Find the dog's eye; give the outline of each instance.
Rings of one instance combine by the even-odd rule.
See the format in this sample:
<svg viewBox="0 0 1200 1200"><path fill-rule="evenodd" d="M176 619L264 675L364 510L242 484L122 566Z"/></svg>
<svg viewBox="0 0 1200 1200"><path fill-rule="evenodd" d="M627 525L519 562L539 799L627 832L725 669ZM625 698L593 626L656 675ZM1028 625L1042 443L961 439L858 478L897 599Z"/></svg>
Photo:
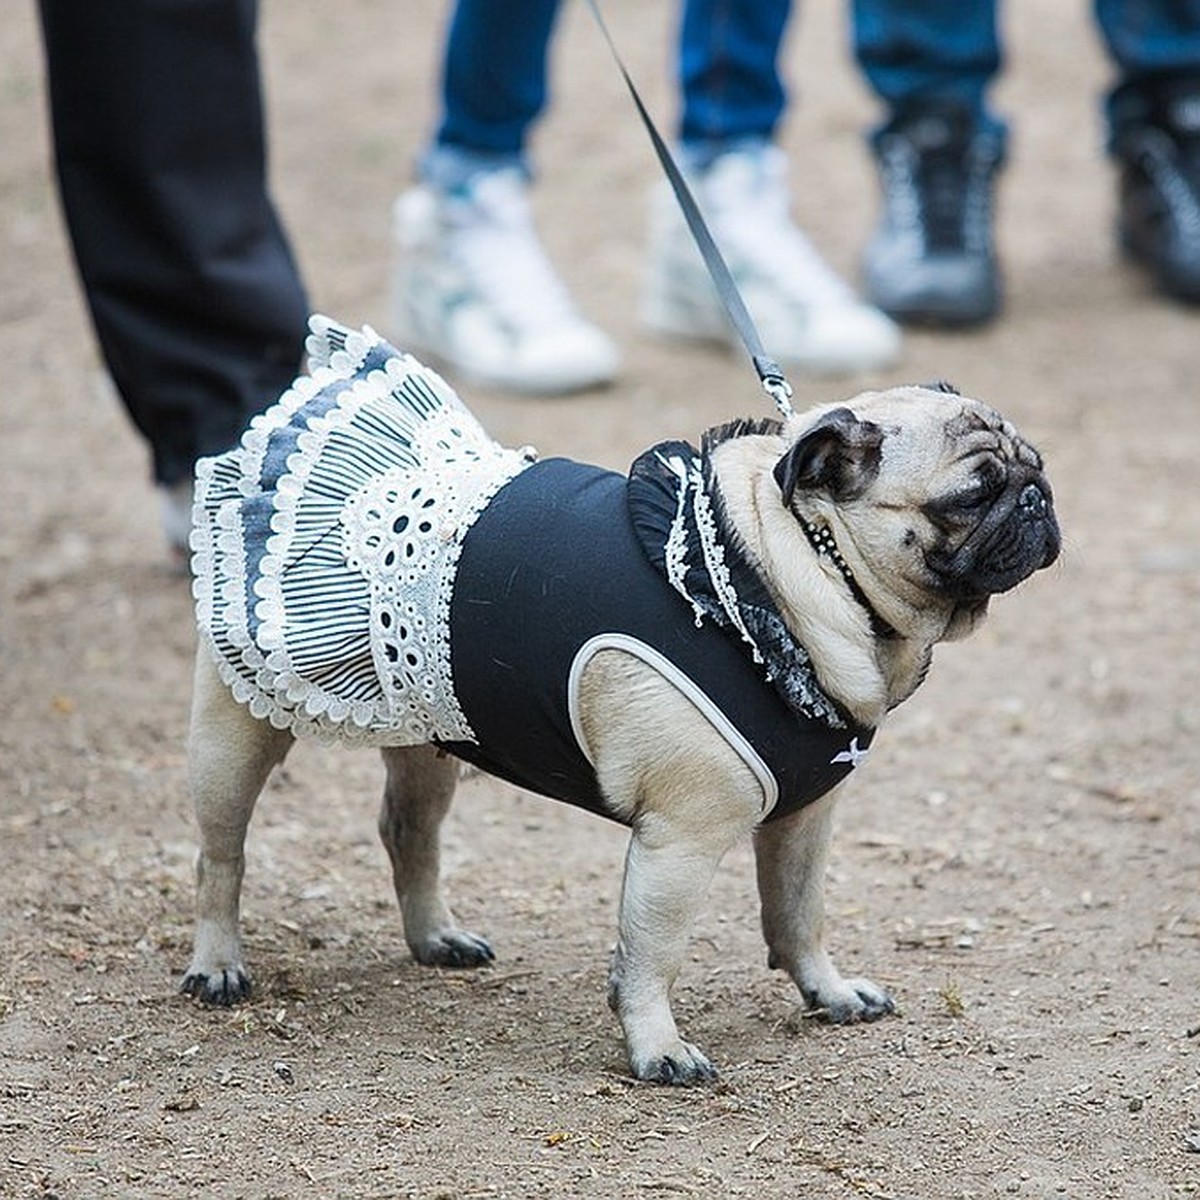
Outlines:
<svg viewBox="0 0 1200 1200"><path fill-rule="evenodd" d="M971 477L959 488L927 503L923 509L933 523L949 532L965 523L974 523L979 520L983 512L998 500L1006 486L1007 474L1003 465L988 458L979 464Z"/></svg>
<svg viewBox="0 0 1200 1200"><path fill-rule="evenodd" d="M993 503L1002 493L1005 485L1006 473L1000 464L989 460L982 464L970 484L956 494L955 501L958 506L968 509L977 508Z"/></svg>
<svg viewBox="0 0 1200 1200"><path fill-rule="evenodd" d="M992 500L995 494L993 489L984 484L977 482L957 493L954 498L956 506L963 509L974 509L984 506Z"/></svg>

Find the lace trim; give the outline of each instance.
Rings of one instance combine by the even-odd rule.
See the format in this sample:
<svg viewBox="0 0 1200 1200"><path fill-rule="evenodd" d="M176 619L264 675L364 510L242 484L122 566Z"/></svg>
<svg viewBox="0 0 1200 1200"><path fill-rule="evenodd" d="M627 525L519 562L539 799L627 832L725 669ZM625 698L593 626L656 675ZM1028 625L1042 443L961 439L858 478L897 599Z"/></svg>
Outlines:
<svg viewBox="0 0 1200 1200"><path fill-rule="evenodd" d="M690 486L699 481L698 466L693 459L691 470L680 455L665 456L657 454L658 461L678 480L676 509L664 547L664 559L666 576L671 585L692 607L696 629L701 627L705 611L688 590L686 582L687 566L687 499Z"/></svg>
<svg viewBox="0 0 1200 1200"><path fill-rule="evenodd" d="M665 443L645 453L635 462L630 479L631 515L647 555L690 606L698 626L707 618L743 643L756 664L763 666L765 677L796 714L839 730L850 726L850 719L821 688L807 651L790 633L757 569L730 526L711 469L711 450L727 438L778 430L775 422L737 422L709 431L700 452L683 442Z"/></svg>
<svg viewBox="0 0 1200 1200"><path fill-rule="evenodd" d="M663 566L669 583L691 606L696 627L700 628L706 615L710 615L713 599L720 606L725 622L733 626L748 646L755 662L761 664L764 660L754 639L742 619L737 591L726 561L725 552L704 480L699 456L694 454L687 460L680 454L665 455L654 450L655 457L675 480L676 511L663 547ZM705 574L707 588L711 590L707 606L688 585L689 554L694 555L697 547Z"/></svg>
<svg viewBox="0 0 1200 1200"><path fill-rule="evenodd" d="M390 725L415 743L433 740L474 742L475 737L455 695L451 666L449 629L454 580L465 534L500 488L529 463L520 452L491 448L487 454L465 442L456 420L442 416L430 422L423 434L446 456L417 474L403 468L391 469L351 498L342 515L342 542L347 564L370 581L370 628L373 665L389 702Z"/></svg>
<svg viewBox="0 0 1200 1200"><path fill-rule="evenodd" d="M698 462L696 472L697 477L693 499L694 516L701 555L713 590L729 622L738 632L750 649L755 663L761 664L765 661L758 645L747 629L741 615L739 597L726 561L725 548L719 540L717 524L709 497L704 486Z"/></svg>
<svg viewBox="0 0 1200 1200"><path fill-rule="evenodd" d="M463 537L498 489L533 461L533 451L505 449L490 439L444 381L367 330L356 332L316 317L308 346L315 373L296 382L272 409L255 420L236 450L198 464L193 566L197 616L224 680L239 701L277 727L381 744L416 744L437 739L475 740L454 694L449 644L449 608Z"/></svg>

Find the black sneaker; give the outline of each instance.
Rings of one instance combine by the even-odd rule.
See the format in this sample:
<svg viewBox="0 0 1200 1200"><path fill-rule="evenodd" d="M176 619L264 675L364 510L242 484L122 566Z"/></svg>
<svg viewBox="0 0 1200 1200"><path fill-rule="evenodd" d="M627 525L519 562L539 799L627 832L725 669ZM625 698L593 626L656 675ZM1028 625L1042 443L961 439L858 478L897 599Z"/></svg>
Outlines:
<svg viewBox="0 0 1200 1200"><path fill-rule="evenodd" d="M1200 80L1160 87L1158 91L1125 97L1116 105L1112 151L1120 167L1118 237L1125 252L1151 273L1160 291L1190 303L1200 303Z"/></svg>
<svg viewBox="0 0 1200 1200"><path fill-rule="evenodd" d="M995 176L1003 160L1000 136L978 129L969 111L959 106L940 104L919 107L898 116L876 136L874 146L879 168L883 199L883 215L864 256L864 281L868 299L900 322L966 326L990 320L1000 310L1002 288L992 235L992 204Z"/></svg>

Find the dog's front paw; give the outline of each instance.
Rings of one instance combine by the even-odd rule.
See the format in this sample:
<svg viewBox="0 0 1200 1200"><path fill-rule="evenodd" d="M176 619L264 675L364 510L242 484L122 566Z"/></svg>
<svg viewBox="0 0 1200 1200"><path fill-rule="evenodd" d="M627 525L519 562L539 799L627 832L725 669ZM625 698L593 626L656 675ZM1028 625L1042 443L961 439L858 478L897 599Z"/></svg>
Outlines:
<svg viewBox="0 0 1200 1200"><path fill-rule="evenodd" d="M194 997L209 1006L230 1007L248 998L252 989L250 978L240 966L208 973L191 969L181 982L180 991Z"/></svg>
<svg viewBox="0 0 1200 1200"><path fill-rule="evenodd" d="M465 931L455 929L440 931L411 946L412 953L417 961L424 965L456 969L469 969L484 966L494 961L495 955L489 943L483 938Z"/></svg>
<svg viewBox="0 0 1200 1200"><path fill-rule="evenodd" d="M814 988L800 988L810 1010L830 1023L844 1024L876 1020L895 1012L895 1005L889 994L870 980L864 978L844 979L838 978L836 983L830 982Z"/></svg>
<svg viewBox="0 0 1200 1200"><path fill-rule="evenodd" d="M690 1086L712 1082L718 1078L718 1071L696 1046L681 1040L669 1052L642 1058L631 1058L631 1066L634 1076L642 1081L671 1086Z"/></svg>

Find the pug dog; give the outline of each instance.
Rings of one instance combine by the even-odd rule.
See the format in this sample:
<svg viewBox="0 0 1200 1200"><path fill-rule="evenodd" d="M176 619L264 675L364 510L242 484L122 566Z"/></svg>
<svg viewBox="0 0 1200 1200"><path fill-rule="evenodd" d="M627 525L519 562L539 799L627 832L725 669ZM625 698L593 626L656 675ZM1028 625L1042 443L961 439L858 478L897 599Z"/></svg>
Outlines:
<svg viewBox="0 0 1200 1200"><path fill-rule="evenodd" d="M920 686L937 642L964 637L983 621L990 600L1056 560L1061 539L1040 455L999 413L942 385L872 391L786 419L735 422L707 432L698 449L680 440L644 452L627 475L495 444L443 379L374 335L313 318L309 369L231 452L199 464L192 549L200 642L190 731L189 778L200 838L194 954L181 988L207 1004L232 1005L251 990L238 931L245 834L260 789L298 735L380 748L386 773L379 830L390 859L407 945L420 964L472 968L494 960L488 941L456 924L439 881L439 831L464 761L541 794L580 805L631 828L608 991L636 1078L677 1086L713 1079L711 1060L679 1033L669 1000L695 917L722 856L741 838L752 837L769 965L789 973L807 1004L833 1022L871 1021L894 1010L886 990L865 978L843 978L825 948L823 883L835 797L864 759L887 712Z"/></svg>

